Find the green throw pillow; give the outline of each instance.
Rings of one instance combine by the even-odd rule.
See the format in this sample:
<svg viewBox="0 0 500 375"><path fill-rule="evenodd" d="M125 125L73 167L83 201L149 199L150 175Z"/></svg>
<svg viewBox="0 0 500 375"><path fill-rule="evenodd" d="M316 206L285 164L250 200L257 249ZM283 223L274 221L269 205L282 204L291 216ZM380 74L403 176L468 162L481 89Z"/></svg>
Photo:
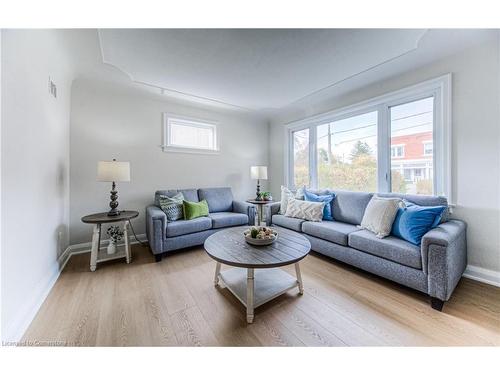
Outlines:
<svg viewBox="0 0 500 375"><path fill-rule="evenodd" d="M207 200L203 200L199 202L192 202L184 200L183 203L183 212L185 220L189 220L194 219L199 217L208 216L209 212Z"/></svg>

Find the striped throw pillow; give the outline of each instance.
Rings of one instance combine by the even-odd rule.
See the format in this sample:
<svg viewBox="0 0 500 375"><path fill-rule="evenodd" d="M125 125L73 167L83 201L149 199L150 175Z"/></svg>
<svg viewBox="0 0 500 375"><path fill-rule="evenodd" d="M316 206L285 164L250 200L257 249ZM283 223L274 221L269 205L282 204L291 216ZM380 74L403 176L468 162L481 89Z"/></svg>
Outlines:
<svg viewBox="0 0 500 375"><path fill-rule="evenodd" d="M159 195L159 201L161 209L165 212L168 221L175 221L183 218L183 203L184 197L181 191L173 197L169 197L164 195Z"/></svg>

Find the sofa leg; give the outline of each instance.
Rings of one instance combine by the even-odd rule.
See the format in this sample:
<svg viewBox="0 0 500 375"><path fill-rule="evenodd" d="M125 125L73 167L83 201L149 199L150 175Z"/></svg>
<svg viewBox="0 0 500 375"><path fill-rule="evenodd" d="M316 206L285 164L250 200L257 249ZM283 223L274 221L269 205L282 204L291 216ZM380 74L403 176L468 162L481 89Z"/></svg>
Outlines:
<svg viewBox="0 0 500 375"><path fill-rule="evenodd" d="M161 254L155 254L155 262L159 262L161 261L163 257L163 253L159 253Z"/></svg>
<svg viewBox="0 0 500 375"><path fill-rule="evenodd" d="M433 297L431 297L431 307L434 309L438 311L442 311L443 306L445 302L437 298Z"/></svg>

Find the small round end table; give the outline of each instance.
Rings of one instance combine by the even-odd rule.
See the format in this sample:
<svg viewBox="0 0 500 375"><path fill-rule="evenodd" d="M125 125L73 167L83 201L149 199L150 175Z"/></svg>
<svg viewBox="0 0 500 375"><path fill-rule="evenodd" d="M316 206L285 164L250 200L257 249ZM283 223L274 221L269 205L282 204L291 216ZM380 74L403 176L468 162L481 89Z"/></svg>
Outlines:
<svg viewBox="0 0 500 375"><path fill-rule="evenodd" d="M126 258L126 262L130 264L131 258L131 253L128 232L128 228L130 220L139 216L139 212L135 211L120 211L120 214L116 216L108 216L108 212L97 213L85 216L81 218L82 222L94 225L92 241L90 264L90 270L95 272L98 263L121 258ZM114 223L123 222L123 228L125 245L125 249L122 251L118 251L114 254L100 254L101 228L101 224Z"/></svg>
<svg viewBox="0 0 500 375"><path fill-rule="evenodd" d="M274 203L274 201L270 200L260 200L250 199L245 202L250 203L256 205L257 205L258 221L257 226L260 226L262 221L263 215L263 207L268 204Z"/></svg>

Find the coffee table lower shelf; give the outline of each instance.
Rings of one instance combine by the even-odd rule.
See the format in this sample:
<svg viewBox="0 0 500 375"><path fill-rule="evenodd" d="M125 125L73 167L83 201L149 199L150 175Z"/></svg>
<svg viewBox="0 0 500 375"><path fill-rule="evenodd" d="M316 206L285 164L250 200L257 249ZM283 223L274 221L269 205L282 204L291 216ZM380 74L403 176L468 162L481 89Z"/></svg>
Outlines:
<svg viewBox="0 0 500 375"><path fill-rule="evenodd" d="M252 324L254 316L254 309L296 287L299 287L299 293L303 293L299 272L297 279L288 273L278 268L252 269L241 268L235 267L219 273L220 267L216 271L215 285L221 280L225 287L247 308L247 322ZM298 263L296 263L296 270L298 267Z"/></svg>

